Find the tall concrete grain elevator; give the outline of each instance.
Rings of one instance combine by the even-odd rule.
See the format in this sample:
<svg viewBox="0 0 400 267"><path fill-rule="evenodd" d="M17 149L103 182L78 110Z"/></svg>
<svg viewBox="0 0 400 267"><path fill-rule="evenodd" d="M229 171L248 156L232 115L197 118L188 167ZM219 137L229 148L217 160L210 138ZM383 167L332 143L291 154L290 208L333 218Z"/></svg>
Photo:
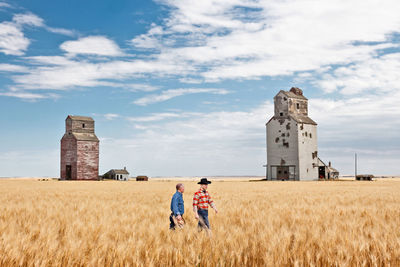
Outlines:
<svg viewBox="0 0 400 267"><path fill-rule="evenodd" d="M266 123L267 139L267 180L316 180L319 178L317 136L317 123L312 120L308 115L308 99L303 96L303 91L297 87L293 87L288 91L281 90L274 98L274 116Z"/></svg>

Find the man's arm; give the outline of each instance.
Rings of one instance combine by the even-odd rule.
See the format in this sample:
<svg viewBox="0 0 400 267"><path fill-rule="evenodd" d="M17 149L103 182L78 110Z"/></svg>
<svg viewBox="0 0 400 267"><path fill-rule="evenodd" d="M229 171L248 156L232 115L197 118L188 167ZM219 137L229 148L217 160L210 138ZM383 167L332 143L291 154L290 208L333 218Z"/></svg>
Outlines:
<svg viewBox="0 0 400 267"><path fill-rule="evenodd" d="M208 202L211 207L212 208L214 209L217 214L218 212L218 211L216 207L215 203L209 194L208 195Z"/></svg>
<svg viewBox="0 0 400 267"><path fill-rule="evenodd" d="M193 209L195 216L196 220L197 219L199 218L197 206L194 206Z"/></svg>
<svg viewBox="0 0 400 267"><path fill-rule="evenodd" d="M175 194L172 198L172 202L171 204L172 208L172 212L175 214L173 215L180 216L180 213L178 207L178 200L176 195Z"/></svg>
<svg viewBox="0 0 400 267"><path fill-rule="evenodd" d="M193 209L195 216L196 220L197 219L199 218L198 211L198 203L199 199L197 194L195 194L193 200Z"/></svg>

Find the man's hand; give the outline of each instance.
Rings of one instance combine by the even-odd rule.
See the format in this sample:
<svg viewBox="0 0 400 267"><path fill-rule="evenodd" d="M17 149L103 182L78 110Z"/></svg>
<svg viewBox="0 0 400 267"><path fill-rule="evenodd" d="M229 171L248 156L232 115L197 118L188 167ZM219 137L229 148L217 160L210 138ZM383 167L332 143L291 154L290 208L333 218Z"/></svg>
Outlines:
<svg viewBox="0 0 400 267"><path fill-rule="evenodd" d="M198 213L195 213L195 219L199 219L199 217Z"/></svg>
<svg viewBox="0 0 400 267"><path fill-rule="evenodd" d="M179 220L181 220L182 216L181 218L181 215L177 215L176 218Z"/></svg>
<svg viewBox="0 0 400 267"><path fill-rule="evenodd" d="M215 207L214 209L216 214L218 213L218 211Z"/></svg>

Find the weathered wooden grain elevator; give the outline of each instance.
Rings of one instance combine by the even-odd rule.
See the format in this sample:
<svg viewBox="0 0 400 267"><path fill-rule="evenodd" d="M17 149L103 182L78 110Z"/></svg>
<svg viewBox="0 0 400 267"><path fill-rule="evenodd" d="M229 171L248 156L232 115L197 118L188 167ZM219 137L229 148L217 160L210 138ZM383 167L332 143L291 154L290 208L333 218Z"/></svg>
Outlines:
<svg viewBox="0 0 400 267"><path fill-rule="evenodd" d="M93 119L89 117L79 116L73 116L69 115L66 119L66 130L64 135L61 140L61 151L60 174L60 178L63 180L98 180L99 164L99 140L95 134L95 123Z"/></svg>

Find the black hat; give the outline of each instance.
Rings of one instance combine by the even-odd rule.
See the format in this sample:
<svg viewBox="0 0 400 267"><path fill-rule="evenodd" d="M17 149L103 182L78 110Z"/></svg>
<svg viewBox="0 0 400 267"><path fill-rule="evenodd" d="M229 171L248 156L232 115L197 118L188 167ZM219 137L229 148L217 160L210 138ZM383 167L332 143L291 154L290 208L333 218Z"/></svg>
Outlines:
<svg viewBox="0 0 400 267"><path fill-rule="evenodd" d="M211 184L211 181L208 181L207 178L201 178L201 181L197 183L200 184Z"/></svg>

